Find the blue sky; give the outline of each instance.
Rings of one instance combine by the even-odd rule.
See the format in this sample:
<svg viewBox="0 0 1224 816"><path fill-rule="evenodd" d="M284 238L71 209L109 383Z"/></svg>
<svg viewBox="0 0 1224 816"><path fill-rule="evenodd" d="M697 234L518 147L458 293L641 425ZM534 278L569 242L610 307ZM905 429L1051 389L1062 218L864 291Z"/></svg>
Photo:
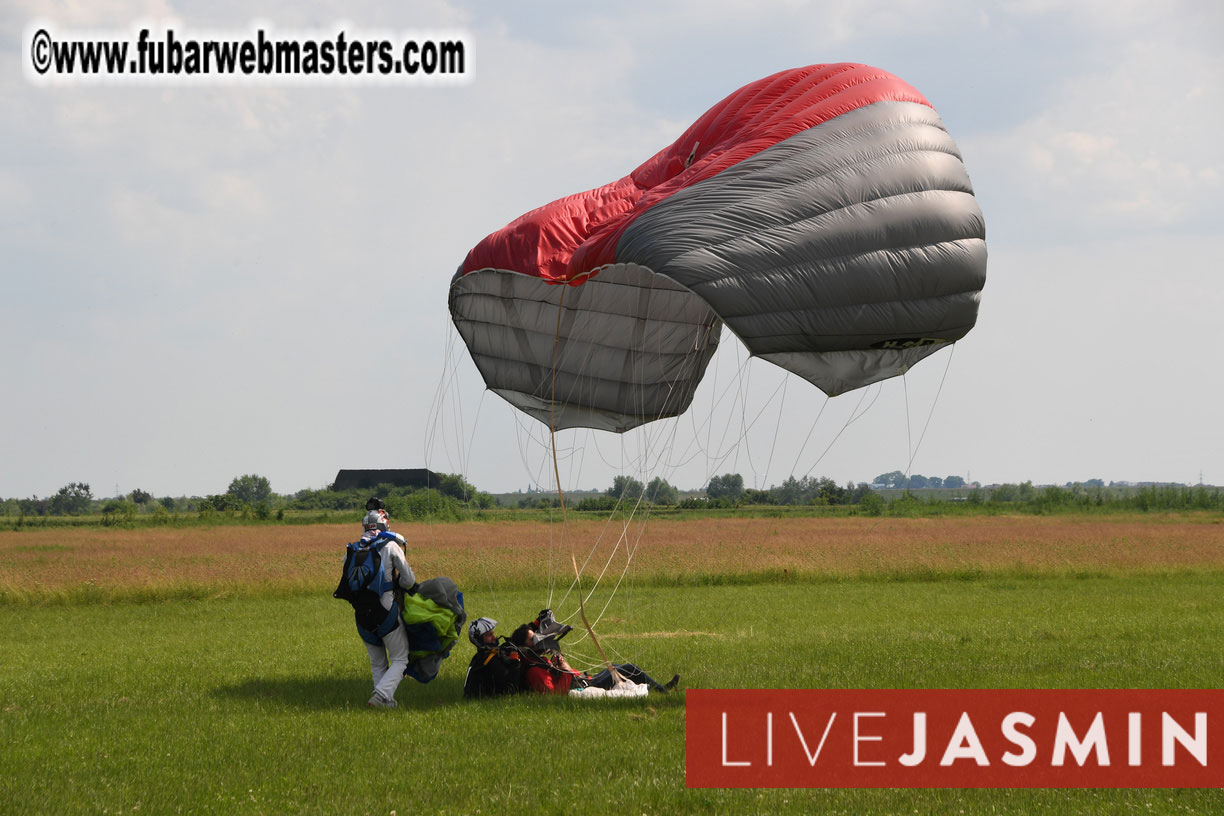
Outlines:
<svg viewBox="0 0 1224 816"><path fill-rule="evenodd" d="M0 496L48 495L70 481L87 481L99 496L141 488L159 495L221 493L236 474L265 474L279 493L323 486L343 467L414 467L464 472L482 489L509 490L551 481L539 430L482 389L449 325L446 284L471 245L529 208L620 177L679 135L704 110L740 85L786 67L844 60L878 65L906 79L930 98L959 144L986 217L990 262L978 326L965 340L880 388L831 400L765 363L744 361L729 338L692 416L623 438L578 433L562 439L562 483L568 488L604 487L621 471L697 488L710 475L734 470L759 487L806 473L858 481L895 469L992 481L1155 480L1224 482L1219 263L1224 172L1218 141L1224 120L1223 10L1214 3L931 2L510 4L431 2L386 7L367 2L7 4L0 14L0 343L5 353L0 419ZM463 86L39 87L21 71L21 33L39 17L63 29L128 30L137 19L176 19L187 29L245 30L255 16L283 29L322 28L342 19L363 30L463 32L469 45L472 79Z"/></svg>

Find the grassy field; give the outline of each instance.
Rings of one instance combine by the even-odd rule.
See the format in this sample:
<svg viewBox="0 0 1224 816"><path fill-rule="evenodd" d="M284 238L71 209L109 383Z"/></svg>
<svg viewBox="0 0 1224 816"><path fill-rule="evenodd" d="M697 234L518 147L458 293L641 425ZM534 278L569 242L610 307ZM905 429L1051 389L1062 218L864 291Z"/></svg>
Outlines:
<svg viewBox="0 0 1224 816"><path fill-rule="evenodd" d="M951 577L990 573L1039 574L1224 568L1224 517L1218 514L1189 515L905 518L707 518L692 520L652 520L649 524L574 520L565 525L524 522L417 524L399 528L409 541L409 561L422 575L448 574L465 587L520 588L539 586L549 575L572 576L571 551L589 576L609 564L609 573L618 575L631 552L633 581L649 585L693 585L784 580L897 579ZM173 528L0 531L0 603L36 603L196 597L275 592L313 592L332 588L338 576L337 552L360 532L356 524L307 526L234 526ZM252 552L278 553L284 568L272 568L265 557L252 558Z"/></svg>
<svg viewBox="0 0 1224 816"><path fill-rule="evenodd" d="M365 710L369 668L346 605L329 598L348 526L121 531L95 530L69 537L30 531L0 535L0 806L1 813L678 813L1033 813L1218 813L1224 809L1221 791L687 790L684 785L684 700L680 693L606 705L535 696L466 704L459 693L470 648L461 646L432 685L403 682L396 712ZM406 527L410 561L425 575L446 573L462 583L472 615L489 614L510 625L530 617L547 599L548 550L583 558L596 542L614 562L636 541L633 568L598 626L605 648L663 678L679 671L687 688L1219 687L1224 671L1224 528L1217 517L1088 519L1057 518L727 520L653 523L643 533L578 521L562 531L536 524ZM593 661L593 649L573 635L574 657Z"/></svg>

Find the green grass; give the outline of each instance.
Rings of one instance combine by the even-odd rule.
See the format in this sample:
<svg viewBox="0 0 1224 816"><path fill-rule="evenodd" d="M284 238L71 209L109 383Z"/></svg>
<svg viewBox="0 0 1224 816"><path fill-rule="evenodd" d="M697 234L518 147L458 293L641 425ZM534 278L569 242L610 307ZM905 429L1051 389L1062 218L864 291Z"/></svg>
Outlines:
<svg viewBox="0 0 1224 816"><path fill-rule="evenodd" d="M613 813L1172 813L1224 811L1221 791L687 790L684 785L684 703L682 694L597 704L529 696L477 703L461 701L462 674L471 651L464 643L432 685L403 681L396 711L369 711L369 668L346 605L316 594L131 603L0 607L0 805L1 813ZM1217 687L1224 672L1224 575L1202 572L1097 576L970 575L918 581L843 580L832 582L624 589L600 628L606 646L663 679L678 670L687 688ZM468 609L512 625L540 608L542 591L497 591L468 587ZM670 637L629 637L633 633L681 633Z"/></svg>

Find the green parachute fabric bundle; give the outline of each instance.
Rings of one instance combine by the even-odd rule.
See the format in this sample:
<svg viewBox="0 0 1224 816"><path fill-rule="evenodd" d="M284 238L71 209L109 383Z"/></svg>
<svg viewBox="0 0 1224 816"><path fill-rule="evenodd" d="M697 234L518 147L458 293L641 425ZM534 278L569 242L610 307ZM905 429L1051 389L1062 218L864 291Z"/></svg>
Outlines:
<svg viewBox="0 0 1224 816"><path fill-rule="evenodd" d="M422 581L415 594L405 596L401 616L407 632L410 646L407 674L422 683L428 683L437 676L442 660L448 657L462 630L467 618L463 603L463 596L453 581L445 576Z"/></svg>

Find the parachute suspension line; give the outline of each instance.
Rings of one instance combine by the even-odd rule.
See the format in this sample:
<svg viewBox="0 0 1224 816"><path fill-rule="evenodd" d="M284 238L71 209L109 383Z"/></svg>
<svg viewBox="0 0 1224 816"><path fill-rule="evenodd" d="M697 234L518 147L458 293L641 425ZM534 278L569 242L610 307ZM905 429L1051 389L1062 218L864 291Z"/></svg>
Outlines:
<svg viewBox="0 0 1224 816"><path fill-rule="evenodd" d="M668 469L680 420L671 415L664 420L645 424L636 438L639 444L634 469L641 478L641 489L601 570L590 590L586 592L579 588L581 605L591 599L612 566L623 543L625 556L622 569L595 621L600 621L628 575L637 547L645 534L647 521L657 493L647 502L636 533L630 541L630 528L635 522L646 498L645 493L652 484L662 487L661 480L674 476ZM667 391L659 414L666 415L673 413L690 389L678 390L676 380L667 380ZM693 342L677 372L677 376L684 377L690 364L700 357L703 346L699 328ZM635 349L642 349L641 357L634 351L634 365L643 368L633 382L644 384L647 379L645 345L635 345ZM640 398L639 413L644 415L646 391L644 386L636 396ZM664 353L662 336L656 336L657 347L651 351L656 355ZM632 592L626 606L626 619L631 621ZM647 296L653 300L655 278L651 278ZM641 311L649 316L648 300ZM643 337L649 337L642 323L640 330ZM622 443L622 474L624 461ZM704 337L709 340L709 328Z"/></svg>
<svg viewBox="0 0 1224 816"><path fill-rule="evenodd" d="M637 496L619 495L609 519L609 527L621 506L625 506L625 517L616 541L612 546L594 583L590 588L580 588L582 606L591 599L606 577L623 544L625 553L624 564L599 613L591 623L592 628L597 625L626 581L637 549L644 537L651 506L645 499L646 477L668 466L665 462L679 428L679 420L672 417L640 427L634 438L639 442L639 448L632 458L634 475L642 477L643 489ZM579 572L584 572L599 550L604 533L585 558ZM621 436L621 465L617 468L624 477L626 469L625 438ZM670 389L667 401L682 396L677 390ZM690 353L695 357L700 354L701 343L697 343ZM597 452L605 464L611 465L597 445ZM630 532L635 523L639 523L636 532ZM575 581L570 588L570 592L579 586ZM665 400L664 413L671 409ZM632 508L624 503L632 498ZM672 442L665 442L664 438L670 438ZM662 479L671 474L664 473ZM574 642L581 642L581 637Z"/></svg>
<svg viewBox="0 0 1224 816"><path fill-rule="evenodd" d="M619 684L623 679L608 659L594 632L593 628L588 619L585 611L584 594L582 590L581 577L576 559L571 546L571 561L578 588L577 594L579 603L579 610L582 622L593 643L599 652L615 683Z"/></svg>
<svg viewBox="0 0 1224 816"><path fill-rule="evenodd" d="M452 377L454 369L454 360L453 356L455 332L449 336L444 357L444 363L430 408L427 423L428 428L424 441L424 457L427 469L431 462L431 456L438 432L438 427L442 422L442 408L448 380ZM433 527L431 522L429 529L431 542L435 540Z"/></svg>
<svg viewBox="0 0 1224 816"><path fill-rule="evenodd" d="M607 611L629 573L629 569L645 534L646 522L644 516L636 533L631 535L630 528L638 517L638 511L642 508L644 496L639 494L632 508L628 510L626 520L621 526L621 532L593 586L583 593L585 600L590 600L598 586L602 583L621 545L625 546L626 557L625 564L601 609L591 625L596 625ZM737 401L743 406L744 418L740 423L744 426L738 438L731 443L733 447L720 454L718 461L724 461L738 443L755 425L768 409L770 403L777 397L779 392L785 392L787 380L783 379L766 402L749 423L747 419L746 399L741 396L747 392L744 383L744 367L748 362L740 363L739 371L735 380L725 388L719 402L731 392L732 386L737 386ZM658 438L670 433L673 440L679 429L678 423L673 421L663 429L663 424L651 428L660 427ZM653 472L654 466L658 464L649 462L638 456L636 468ZM598 543L582 565L584 571L598 548ZM725 445L729 427L725 429L720 445ZM622 463L620 469L624 472L624 441L622 437ZM647 504L644 513L649 516L650 505ZM621 497L617 503L617 510L621 506L621 502L625 497ZM653 441L646 446L658 449ZM601 458L610 465L605 456L600 452ZM699 439L699 429L693 440ZM575 643L581 642L581 637Z"/></svg>
<svg viewBox="0 0 1224 816"><path fill-rule="evenodd" d="M644 495L640 494L627 513L619 535L594 583L589 590L581 589L583 603L592 598L599 585L603 582L623 543L625 550L625 562L602 607L591 623L592 628L597 625L609 608L627 579L638 548L644 539L646 530L646 520L652 506L647 502L643 510ZM671 419L650 425L641 430L649 437L644 442L644 448L635 458L634 471L644 477L653 473L661 466L673 470L686 463L687 459L677 463L670 461L675 439L680 427L678 419ZM744 383L744 368L750 361L740 363L738 374L732 384L738 386L739 395L746 395L748 391ZM740 396L745 418L741 424L747 426L741 433L746 434L767 409L768 403L757 414L751 423L746 421L746 396ZM696 442L700 448L700 429L694 420L690 447ZM584 572L600 546L597 542L581 568ZM625 468L624 437L621 441L622 462L620 468L623 474ZM659 444L665 445L654 460L649 460L650 450L660 450ZM780 389L785 394L785 379L772 394L770 402ZM720 403L730 392L730 384L718 399ZM616 513L625 497L619 497L612 516ZM597 445L597 451L605 464L610 464ZM635 533L629 530L640 517L640 522ZM698 356L701 343L697 344L691 354ZM725 443L728 427L724 432L721 444ZM572 645L580 643L584 638L579 636ZM721 460L730 455L729 451L720 455ZM670 441L663 444L663 437L669 437ZM712 429L713 423L708 421L707 428ZM570 591L574 589L577 584L571 584ZM644 511L639 518L639 509Z"/></svg>
<svg viewBox="0 0 1224 816"><path fill-rule="evenodd" d="M586 597L590 597L602 580L622 544L628 537L629 527L633 522L643 501L643 496L640 492L634 500L632 509L625 510L625 517L619 532L605 563L590 592L586 593ZM592 559L599 550L602 542L618 512L625 504L628 495L621 494L613 505L605 527L598 537L583 561L580 571L585 571ZM560 607L579 584L578 580L570 581L570 585L558 605ZM625 543L625 552L627 556L625 560L625 571L633 560L633 552L628 543ZM645 521L639 531L638 536L639 540L645 529Z"/></svg>
<svg viewBox="0 0 1224 816"><path fill-rule="evenodd" d="M803 453L814 431L831 399L827 395L818 413L810 427L804 441L801 446L791 469L792 476L797 468L801 459Z"/></svg>
<svg viewBox="0 0 1224 816"><path fill-rule="evenodd" d="M811 474L812 470L819 464L832 448L838 439L850 425L866 414L873 404L874 406L875 397L860 414L859 409L870 388L864 388L860 396L859 400L850 416L813 464L804 475L805 478ZM881 389L877 389L876 397L877 399Z"/></svg>
<svg viewBox="0 0 1224 816"><path fill-rule="evenodd" d="M673 476L689 460L682 458L677 460L674 442L680 431L681 416L672 427L672 436L673 444L667 448L667 467ZM694 346L686 356L686 361L691 362L699 359L702 353L701 349L709 343L713 327L706 327L703 333L699 332L695 339ZM699 453L701 451L699 439L701 430L698 426L696 419L697 410L690 410L684 411L691 431L685 451L697 444ZM716 390L717 366L712 381L715 385L712 395ZM685 455L682 451L681 456Z"/></svg>
<svg viewBox="0 0 1224 816"><path fill-rule="evenodd" d="M466 480L468 475L472 449L475 441L476 429L479 425L479 418L488 389L483 389L480 397L470 434L460 427L461 433L456 432L456 449L458 456L457 464L459 473L465 482L463 499L467 516L469 521L474 518L474 511L471 504L472 498L467 492ZM430 523L431 531L433 524L432 517Z"/></svg>
<svg viewBox="0 0 1224 816"><path fill-rule="evenodd" d="M627 497L623 492L616 500L604 528L600 533L592 547L585 557L580 569L585 570L598 550L617 513L621 508ZM578 584L577 580L573 580L558 605L563 605ZM620 439L621 451L621 463L618 468L624 476L624 439L622 435ZM623 526L622 532L612 550L613 556L623 536ZM601 457L606 464L612 467L612 463L599 451ZM636 504L634 508L629 514L630 520L637 509Z"/></svg>
<svg viewBox="0 0 1224 816"><path fill-rule="evenodd" d="M932 418L950 368L955 349L955 343L952 343L949 353L948 358L929 412L918 441L914 449L907 467L906 473L907 479L914 460L922 444Z"/></svg>
<svg viewBox="0 0 1224 816"><path fill-rule="evenodd" d="M424 441L426 467L428 467L438 424L440 420L441 408L443 401L447 381L451 374L451 370L454 332L447 343L442 373L439 379L430 408L427 424L428 428Z"/></svg>
<svg viewBox="0 0 1224 816"><path fill-rule="evenodd" d="M558 304L556 330L555 334L550 389L550 442L554 472L562 517L562 529L566 532L568 525L567 512L559 472L559 468L556 450L556 380L560 333L563 310L564 297L566 290L562 289ZM584 626L600 653L614 681L618 684L624 680L608 660L587 618L581 588L581 576L573 550L572 537L566 536L571 539L570 544L571 561L578 586L579 610ZM552 548L550 532L550 583L551 579Z"/></svg>
<svg viewBox="0 0 1224 816"><path fill-rule="evenodd" d="M543 487L547 481L544 474L547 458L539 460L538 464L533 466L533 460L529 455L529 450L533 448L547 449L547 441L542 438L537 439L535 432L536 425L534 421L529 425L525 425L521 415L517 412L513 412L512 415L516 423L516 433L518 440L520 457L524 467L536 486Z"/></svg>
<svg viewBox="0 0 1224 816"><path fill-rule="evenodd" d="M747 380L751 372L749 368L751 361L750 356L741 362L741 372L746 372L737 379L737 386L736 399L740 407L740 421L741 435L740 440L742 440L746 417L746 404ZM740 443L734 445L735 453L732 466L738 472L738 461L740 450ZM737 359L739 356L741 349L737 346ZM722 441L725 441L725 433ZM729 430L730 420L727 427Z"/></svg>
<svg viewBox="0 0 1224 816"><path fill-rule="evenodd" d="M425 440L425 451L427 464L440 438L447 463L454 464L450 454L452 449L451 444L447 442L448 430L454 434L454 449L458 461L463 459L463 438L466 434L461 427L456 427L457 407L461 402L458 398L458 362L455 357L457 332L451 335L448 341L443 370L431 407L428 423L430 429ZM453 399L449 401L452 407L451 422L447 423L445 408L448 402L447 396L450 391Z"/></svg>
<svg viewBox="0 0 1224 816"><path fill-rule="evenodd" d="M707 421L711 431L714 424L714 413L731 392L732 388L736 387L736 399L742 388L744 373L748 361L740 361L738 365L737 371L731 383L726 386L711 407L709 419ZM742 432L730 449L724 448L731 423L729 416L723 430L718 449L727 453L717 452L715 456L719 463L714 467L721 465L732 452L738 453L738 442L744 437ZM708 459L712 446L708 437L705 452ZM733 405L728 413L733 414L734 410ZM707 464L707 472L713 471ZM739 352L737 348L737 361L739 358Z"/></svg>
<svg viewBox="0 0 1224 816"><path fill-rule="evenodd" d="M424 444L425 461L428 467L431 461L431 455L440 434L448 469L457 469L465 476L475 433L475 424L469 436L463 425L457 383L458 362L455 355L457 331L448 337L443 369L431 406L427 423L429 427ZM454 458L451 457L451 446L447 441L447 424L444 420L445 413L443 409L447 402L446 395L448 391L453 392L450 404L457 407L450 423L454 437L453 444ZM431 541L433 536L433 518L429 523Z"/></svg>
<svg viewBox="0 0 1224 816"><path fill-rule="evenodd" d="M581 614L585 614L585 602L591 600L607 576L623 545L625 554L623 565L599 612L592 621L588 615L585 621L593 630L608 610L628 578L637 549L643 541L651 506L644 498L645 480L661 468L676 467L669 461L681 420L672 417L662 421L645 425L635 432L634 441L639 445L631 458L628 453L624 436L620 438L620 465L615 467L623 477L628 469L642 478L643 488L636 496L626 495L618 496L607 525L579 567L576 578L586 571L601 548L602 542L618 512L624 507L624 519L614 542L593 585L588 588L574 580L558 605L563 605L571 592L578 588ZM670 410L669 402L684 395L671 387L662 413ZM605 464L614 467L596 441L596 453ZM699 341L689 353L694 359L700 355L702 345ZM585 639L585 634L575 640L575 645ZM741 376L737 379L743 391L741 364ZM707 338L712 327L705 330ZM607 655L600 647L601 654Z"/></svg>
<svg viewBox="0 0 1224 816"><path fill-rule="evenodd" d="M705 452L707 461L706 468L707 473L711 471L709 460L709 451L711 447L714 411L717 405L717 400L718 374L719 366L715 364L711 392L711 405L707 416L708 418L706 423L707 427ZM694 439L698 438L698 434L694 434ZM722 345L720 335L720 346Z"/></svg>
<svg viewBox="0 0 1224 816"><path fill-rule="evenodd" d="M628 573L638 547L645 532L645 519L631 545L626 539L626 535L621 535L625 543L626 560L619 576L608 597L596 618L596 624L600 621L607 610ZM612 557L615 553L615 549L610 556L589 594L593 594L599 582L603 579L604 575L611 564ZM624 533L628 534L628 525L625 526Z"/></svg>
<svg viewBox="0 0 1224 816"><path fill-rule="evenodd" d="M470 462L475 440L475 430L479 425L479 419L488 389L484 389L481 393L473 422L472 431L468 438L468 445L467 449L464 453L461 463L462 471L465 481L469 471ZM468 509L471 510L471 496L467 497ZM467 493L467 484L464 489Z"/></svg>
<svg viewBox="0 0 1224 816"><path fill-rule="evenodd" d="M562 515L562 522L563 538L567 527L567 518L563 491L560 486L559 471L557 460L555 438L555 430L550 430L550 439L554 472ZM550 522L549 529L548 585L549 589L547 608L551 607L552 596L555 583L554 564L554 548L553 526ZM552 511L550 506L549 512L551 517Z"/></svg>
<svg viewBox="0 0 1224 816"><path fill-rule="evenodd" d="M604 534L602 532L584 560L582 567L584 569L599 548ZM563 309L561 304L559 304L558 326L555 339L554 354L554 359L558 357L557 346L559 343L559 333ZM557 396L555 391L556 363L554 363L552 404L551 409L555 415L555 409L558 402ZM559 461L554 461L554 476L560 493L562 489L559 474ZM585 356L580 365L580 369L584 369L594 351L594 346L589 347ZM555 590L555 577L550 577L549 604L552 607L552 601ZM561 602L562 605L576 584L576 582L571 582L570 586ZM596 450L601 459L607 464L611 465L603 455L596 442ZM555 451L555 436L549 446L554 449L554 460L560 459L559 456ZM619 469L623 474L624 471L624 451L622 445L622 463ZM637 458L638 464L638 468L642 466L643 458L640 454ZM576 379L571 387L573 389L578 388L579 384ZM618 498L617 505L612 514L614 517L616 509L620 506L620 498ZM550 555L550 569L552 569L552 558ZM615 555L616 550L615 546L611 554ZM641 415L644 412L640 409L637 414ZM669 394L674 393L674 389L670 389ZM568 399L570 395L565 395L564 399ZM565 292L566 291L562 290L562 300ZM550 425L556 425L554 420ZM549 574L555 576L555 571ZM605 534L608 529L605 527ZM550 431L554 430L550 426ZM608 521L611 522L611 516ZM566 512L563 508L563 513Z"/></svg>
<svg viewBox="0 0 1224 816"><path fill-rule="evenodd" d="M564 536L568 524L564 493L561 484L556 447L556 381L560 332L566 288L562 288L558 303L557 317L551 373L550 396L550 418L549 435L555 483L562 513L562 528ZM552 590L554 582L553 573L553 546L552 525L549 524L549 554L548 563L549 605L551 605Z"/></svg>
<svg viewBox="0 0 1224 816"><path fill-rule="evenodd" d="M674 469L684 466L696 456L705 454L708 460L712 445L713 415L718 406L728 397L732 387L738 384L739 379L733 379L732 383L724 388L721 393L717 390L718 368L717 364L712 375L711 403L704 422L700 426L695 419L698 412L693 410L687 411L693 431L685 448L679 455L679 460L674 461L669 450L669 466ZM699 345L688 353L694 357L700 354ZM672 428L671 432L674 438L679 429L677 424L667 426ZM742 377L743 369L742 364L736 377ZM725 437L728 429L724 429L724 435L720 445L725 441ZM704 446L702 444L703 431L706 438ZM712 326L707 332L706 339L708 339ZM689 451L695 448L697 452L690 454ZM611 465L604 456L605 464Z"/></svg>
<svg viewBox="0 0 1224 816"><path fill-rule="evenodd" d="M910 417L910 413L908 399L908 379L907 372L903 372L901 377L903 385L905 416L906 420L907 442L907 453L905 477L905 482L907 493L909 488L910 470L915 455L913 450Z"/></svg>
<svg viewBox="0 0 1224 816"><path fill-rule="evenodd" d="M713 469L709 465L710 453L712 448L710 435L714 424L713 414L717 408L730 393L732 387L736 385L744 372L742 364L731 384L727 385L712 403L708 416L704 423L707 434L706 446L702 447L700 440L701 427L695 425L696 430L685 449L680 455L682 459L676 464L677 468L684 466L698 455L705 454L707 461L705 472L710 473ZM738 442L738 437L726 453L719 453L714 456L720 465L729 456L731 451ZM725 442L730 422L729 420L723 431L723 436L720 440L720 448ZM698 451L691 455L687 452L696 445Z"/></svg>
<svg viewBox="0 0 1224 816"><path fill-rule="evenodd" d="M564 309L563 302L567 289L562 289L558 304L558 315L554 343L554 356L551 377L550 414L548 447L553 464L553 474L561 505L563 520L567 528L567 507L565 503L564 490L559 474L559 455L556 444L556 406L561 402L568 402L580 384L576 377L569 392L559 400L556 391L556 378L559 361L559 349L560 329L563 322ZM552 606L552 600L559 572L556 565L557 554L553 545L552 533L550 528L549 585L549 606ZM594 346L590 344L585 355L578 365L578 370L584 370L595 350ZM567 456L582 456L585 451L584 447L570 447ZM542 461L539 469L543 470L546 465ZM597 452L602 458L602 453L596 446ZM537 479L542 484L544 479Z"/></svg>
<svg viewBox="0 0 1224 816"><path fill-rule="evenodd" d="M621 533L596 581L589 591L584 592L580 583L577 584L580 606L584 610L585 600L592 596L605 575L622 543L625 547L626 561L617 582L596 619L596 624L601 619L614 597L630 567L637 547L645 531L646 522L644 517L631 546L628 540L630 527L635 519L644 499L644 491L638 496L621 529ZM593 550L587 557L587 563L594 554ZM596 640L596 645L602 655L603 651Z"/></svg>
<svg viewBox="0 0 1224 816"><path fill-rule="evenodd" d="M712 471L718 467L721 467L726 460L737 448L751 430L764 414L770 404L777 396L779 392L783 390L786 380L784 379L775 389L759 411L755 415L750 423L745 421L740 433L732 442L731 448L715 457L715 467L707 470L706 481L713 475Z"/></svg>
<svg viewBox="0 0 1224 816"><path fill-rule="evenodd" d="M751 377L754 370L753 358L750 354L747 360L748 374L744 381L741 399L741 426L744 430L741 436L742 443L748 462L748 466L752 471L754 485L760 481L754 459L750 439L744 424L747 417L749 395L751 391ZM762 413L777 393L779 389L775 389L774 393L762 408ZM784 388L785 379L782 384ZM755 417L752 424L755 424Z"/></svg>
<svg viewBox="0 0 1224 816"><path fill-rule="evenodd" d="M463 401L459 399L453 400L455 407L455 415L452 423L454 436L455 451L457 452L457 458L462 458L463 442L462 440L465 434L463 416Z"/></svg>
<svg viewBox="0 0 1224 816"><path fill-rule="evenodd" d="M558 306L551 375L550 410L550 442L555 481L562 513L563 527L567 521L564 493L561 487L556 449L556 381L560 330L563 311L564 296L566 291L563 287L559 300Z"/></svg>
<svg viewBox="0 0 1224 816"><path fill-rule="evenodd" d="M625 562L616 581L592 625L597 625L610 607L621 587L630 573L630 568L646 532L646 521L652 506L647 502L635 534L630 535L630 529L643 506L644 494L639 494L623 525L617 542L610 553L592 588L584 593L585 600L590 600L599 584L602 583L621 545L625 547ZM669 450L679 429L679 420L672 419L665 423L659 423L657 436L647 442L647 449L659 450L659 443L664 445L663 450ZM661 453L654 462L641 460L640 464L649 472L655 472L663 457ZM664 436L670 437L670 441L662 443Z"/></svg>
<svg viewBox="0 0 1224 816"><path fill-rule="evenodd" d="M546 608L553 608L553 600L557 581L559 577L559 570L555 570L552 563L552 541L550 528L550 544L549 589ZM577 471L581 474L585 457L586 446L593 443L590 429L586 429L584 441L581 445L576 445L576 453L570 454L577 456L579 461ZM601 535L597 539L593 547L598 548Z"/></svg>
<svg viewBox="0 0 1224 816"><path fill-rule="evenodd" d="M426 467L430 468L434 451L440 440L445 459L451 466L455 465L463 478L467 479L471 453L475 439L475 431L488 387L482 389L474 423L470 435L463 429L461 406L462 402L458 374L460 362L457 353L459 335L457 331L452 331L447 340L442 373L432 401L427 424L428 428L424 442ZM481 562L492 605L499 617L503 617L487 561L482 558ZM455 459L451 459L451 448L447 441L447 402L453 406L450 415L451 432L454 436ZM436 541L435 524L431 516L428 526L431 541Z"/></svg>
<svg viewBox="0 0 1224 816"><path fill-rule="evenodd" d="M602 665L610 668L607 653L594 634L594 628L607 610L630 567L635 546L628 544L629 531L643 504L643 495L640 491L636 497L625 494L618 496L604 528L582 563L574 572L575 578L557 606L563 606L571 593L577 590L579 613L583 621L585 631L571 643L571 647L577 646L590 634L603 660ZM590 599L603 579L620 549L621 543L625 544L626 562L618 580L595 620L590 620L585 611L585 601ZM625 517L603 567L594 585L588 590L581 584L580 575L586 570L601 547L601 543L622 507L625 507ZM621 462L618 468L623 476L626 468L625 438L620 436ZM601 665L601 661L588 659L587 667L592 668ZM640 540L645 530L644 520L635 539ZM641 457L633 457L636 468L643 464ZM596 446L602 460L608 465L612 465ZM579 652L571 650L570 657L572 663ZM627 504L627 500L632 500L632 505Z"/></svg>
<svg viewBox="0 0 1224 816"><path fill-rule="evenodd" d="M770 452L765 471L765 479L768 480L769 475L772 465L772 461L776 448L776 444L786 397L786 388L789 377L785 374L783 375L782 396L779 405L778 416L775 422L773 438L771 445Z"/></svg>

